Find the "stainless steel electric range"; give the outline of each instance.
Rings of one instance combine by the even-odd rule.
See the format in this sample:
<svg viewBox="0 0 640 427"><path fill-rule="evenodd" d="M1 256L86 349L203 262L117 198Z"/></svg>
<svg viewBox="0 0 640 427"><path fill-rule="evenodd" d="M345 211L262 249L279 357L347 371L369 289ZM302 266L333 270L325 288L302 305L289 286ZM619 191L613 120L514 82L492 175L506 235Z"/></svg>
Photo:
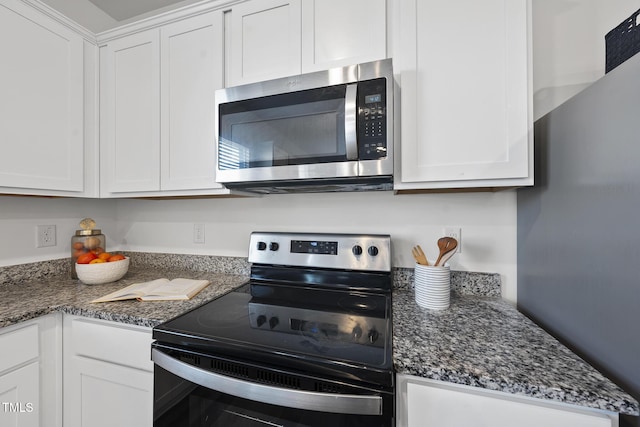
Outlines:
<svg viewBox="0 0 640 427"><path fill-rule="evenodd" d="M394 426L394 378L392 364L391 269L390 237L385 235L274 233L255 232L250 237L249 260L252 264L250 280L243 286L155 328L153 332L152 358L155 364L154 383L154 427L209 426L370 427Z"/></svg>

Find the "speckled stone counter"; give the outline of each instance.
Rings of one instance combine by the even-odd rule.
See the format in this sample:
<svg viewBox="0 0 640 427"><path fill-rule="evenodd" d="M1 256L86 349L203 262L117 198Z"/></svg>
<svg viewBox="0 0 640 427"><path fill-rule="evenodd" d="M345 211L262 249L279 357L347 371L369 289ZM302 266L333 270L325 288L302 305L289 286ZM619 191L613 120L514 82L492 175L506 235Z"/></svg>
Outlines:
<svg viewBox="0 0 640 427"><path fill-rule="evenodd" d="M394 344L393 355L396 372L437 380L634 415L638 415L638 403L524 316L513 306L500 298L500 276L496 274L452 271L452 300L450 309L439 311L424 310L415 303L413 287L413 269L399 268L393 270ZM95 318L152 327L217 297L241 285L247 280L249 269L246 259L185 255L131 253L131 269L120 282L103 285L86 285L68 278L68 260L58 260L0 268L0 328L56 311ZM128 301L94 304L89 301L134 283L160 278L184 277L208 279L212 283L191 300L150 302Z"/></svg>
<svg viewBox="0 0 640 427"><path fill-rule="evenodd" d="M172 318L221 295L239 286L248 280L248 275L241 262L231 260L231 266L225 264L225 260L216 259L215 265L206 264L208 257L194 257L202 262L189 264L181 261L182 256L154 257L158 265L142 263L139 257L133 257L130 269L120 281L102 285L86 285L78 280L69 279L68 266L64 261L28 264L18 268L4 269L4 277L0 287L0 328L56 311L65 313L150 327ZM170 279L181 277L208 280L212 283L191 299L186 301L152 301L144 302L133 300L104 303L90 303L90 301L134 283L157 279L163 277ZM166 265L185 268L167 270ZM242 274L232 274L227 271L236 271ZM43 264L42 270L37 268Z"/></svg>
<svg viewBox="0 0 640 427"><path fill-rule="evenodd" d="M499 298L467 295L453 291L450 308L440 311L424 309L415 304L413 287L400 287L395 290L393 296L394 320L394 365L397 373L522 395L638 416L638 403L614 384L519 312L509 303Z"/></svg>

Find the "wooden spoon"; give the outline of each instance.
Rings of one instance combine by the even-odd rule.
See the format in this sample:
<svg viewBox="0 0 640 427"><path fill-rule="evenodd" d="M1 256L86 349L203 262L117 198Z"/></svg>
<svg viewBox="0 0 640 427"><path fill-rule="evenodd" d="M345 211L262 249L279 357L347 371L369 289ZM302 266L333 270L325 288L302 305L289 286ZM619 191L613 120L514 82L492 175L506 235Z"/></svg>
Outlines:
<svg viewBox="0 0 640 427"><path fill-rule="evenodd" d="M454 254L455 256L456 250L455 246L454 248L444 254L440 260L439 264L436 265L439 266L444 266L449 259L453 257Z"/></svg>
<svg viewBox="0 0 640 427"><path fill-rule="evenodd" d="M428 266L429 264L425 254L424 253L420 246L421 245L416 245L412 250L412 254L417 263L421 265L425 265Z"/></svg>
<svg viewBox="0 0 640 427"><path fill-rule="evenodd" d="M437 242L440 252L436 262L434 265L439 266L443 256L449 252L456 249L457 245L457 240L453 238L449 237L442 237Z"/></svg>

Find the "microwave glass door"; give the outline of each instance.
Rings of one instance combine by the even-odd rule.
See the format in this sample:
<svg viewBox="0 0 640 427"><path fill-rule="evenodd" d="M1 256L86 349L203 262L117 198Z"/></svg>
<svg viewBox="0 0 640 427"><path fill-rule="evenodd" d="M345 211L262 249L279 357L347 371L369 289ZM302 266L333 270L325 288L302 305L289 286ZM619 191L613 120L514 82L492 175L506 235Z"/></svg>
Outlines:
<svg viewBox="0 0 640 427"><path fill-rule="evenodd" d="M350 159L348 136L345 138L345 129L349 135L349 107L345 110L346 99L351 88L346 85L333 86L228 103L220 105L219 118L219 170L229 170L337 162L343 162Z"/></svg>

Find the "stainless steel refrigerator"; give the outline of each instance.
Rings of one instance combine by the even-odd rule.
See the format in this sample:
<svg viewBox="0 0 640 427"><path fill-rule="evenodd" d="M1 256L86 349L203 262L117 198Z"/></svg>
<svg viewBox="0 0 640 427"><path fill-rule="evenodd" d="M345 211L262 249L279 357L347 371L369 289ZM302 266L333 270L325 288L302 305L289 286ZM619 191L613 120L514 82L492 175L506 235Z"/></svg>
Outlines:
<svg viewBox="0 0 640 427"><path fill-rule="evenodd" d="M518 308L640 401L640 53L627 61L535 123L535 187L518 189ZM637 416L621 420L621 426L640 426Z"/></svg>

